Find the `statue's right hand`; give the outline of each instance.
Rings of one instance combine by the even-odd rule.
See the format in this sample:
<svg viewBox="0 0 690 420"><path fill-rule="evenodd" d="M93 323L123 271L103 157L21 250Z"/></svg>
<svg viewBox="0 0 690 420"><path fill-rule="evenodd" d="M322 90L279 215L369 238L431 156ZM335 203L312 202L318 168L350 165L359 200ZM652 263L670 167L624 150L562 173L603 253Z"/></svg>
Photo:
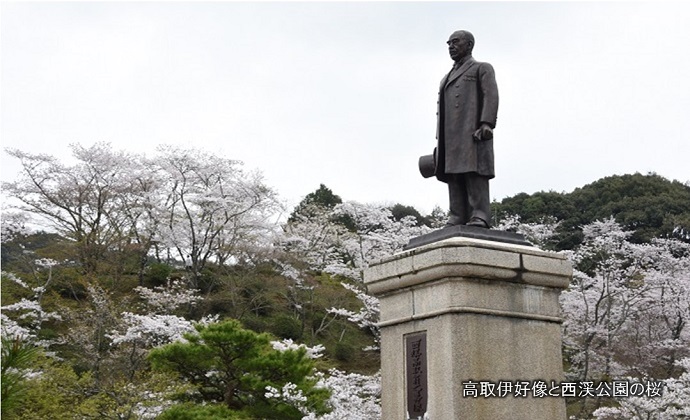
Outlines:
<svg viewBox="0 0 690 420"><path fill-rule="evenodd" d="M492 140L493 138L493 131L489 125L487 124L482 124L482 126L473 133L473 136L474 140L479 141L485 141Z"/></svg>

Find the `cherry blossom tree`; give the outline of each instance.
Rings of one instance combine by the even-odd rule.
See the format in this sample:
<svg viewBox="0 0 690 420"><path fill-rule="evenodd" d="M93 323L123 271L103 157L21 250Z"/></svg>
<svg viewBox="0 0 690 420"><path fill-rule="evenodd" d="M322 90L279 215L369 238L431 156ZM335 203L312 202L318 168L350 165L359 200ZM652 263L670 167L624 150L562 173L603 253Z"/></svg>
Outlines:
<svg viewBox="0 0 690 420"><path fill-rule="evenodd" d="M279 341L271 341L272 348L279 351L293 351L304 350L307 357L311 359L317 359L323 356L322 352L326 349L323 345L319 344L312 347L302 344L295 343L292 339L284 339Z"/></svg>
<svg viewBox="0 0 690 420"><path fill-rule="evenodd" d="M26 295L13 303L1 306L0 318L2 322L2 336L12 340L18 338L26 342L45 347L50 345L51 341L39 339L39 333L43 323L51 321L61 321L62 317L57 311L46 311L41 303L47 287L52 279L52 267L59 264L55 261L47 259L36 260L36 264L49 273L44 279L36 275L33 282L37 286L32 286L13 273L2 271L2 281L15 283Z"/></svg>
<svg viewBox="0 0 690 420"><path fill-rule="evenodd" d="M688 293L690 271L688 267L688 245L676 240L661 240L648 244L633 244L627 241L630 232L624 231L613 219L597 222L583 228L585 238L582 245L571 254L576 270L571 288L562 294L562 302L566 316L565 335L577 350L572 359L580 377L585 378L594 375L612 376L633 373L639 375L658 375L663 373L652 369L648 362L653 354L656 360L666 360L667 364L674 365L677 358L662 357L662 353L668 353L673 348L680 352L679 344L687 345ZM666 375L673 373L667 369Z"/></svg>
<svg viewBox="0 0 690 420"><path fill-rule="evenodd" d="M355 373L349 373L333 368L325 372L315 371L313 377L318 380L316 387L327 389L330 393L330 397L327 403L331 411L321 415L308 409L304 404L306 400L302 394L298 393L294 384L288 382L281 391L273 387L267 388L267 398L274 398L301 407L304 415L303 420L338 420L344 418L356 420L368 420L381 418L380 400L381 388L380 372L373 375L366 375ZM280 351L295 351L304 349L308 358L315 359L322 357L323 345L311 347L301 344L296 344L291 340L287 339L280 341L271 341L273 348Z"/></svg>
<svg viewBox="0 0 690 420"><path fill-rule="evenodd" d="M53 156L29 153L15 149L6 151L21 162L23 172L18 181L3 183L4 191L20 203L19 207L26 214L33 214L76 246L79 260L85 272L93 274L107 253L113 251L134 253L138 257L140 284L148 255L153 246L159 258L171 250L176 258L189 264L196 279L209 260L222 264L232 258L241 258L243 249L271 242L264 237L274 228L271 218L280 207L272 190L265 186L260 173L242 171L240 162L197 150L160 146L158 155L151 159L112 149L108 143L97 143L90 147L71 145L75 163L71 165L60 162Z"/></svg>
<svg viewBox="0 0 690 420"><path fill-rule="evenodd" d="M331 396L328 402L332 412L319 416L314 413L305 416L302 420L338 420L342 419L359 420L381 419L381 408L380 404L381 388L380 372L374 375L367 375L343 372L337 369L331 369L326 373L318 372L319 385L331 391Z"/></svg>
<svg viewBox="0 0 690 420"><path fill-rule="evenodd" d="M417 220L412 216L405 217L398 221L387 206L380 204L363 204L351 200L331 207L305 204L299 212L294 213L290 222L286 224L280 244L284 250L296 255L314 270L342 276L361 282L363 270L371 263L401 250L411 238L429 232L431 228L417 225Z"/></svg>
<svg viewBox="0 0 690 420"><path fill-rule="evenodd" d="M116 380L122 370L115 361L110 344L108 333L121 323L120 315L129 302L122 299L114 299L111 292L97 285L91 284L86 286L87 296L83 304L76 308L63 308L63 316L70 327L65 336L67 348L78 355L77 360L78 367L93 374L94 383L97 388L105 386Z"/></svg>
<svg viewBox="0 0 690 420"><path fill-rule="evenodd" d="M47 268L49 272L47 279L39 283L40 285L33 287L13 273L3 271L0 276L3 283L12 283L20 289L26 295L15 302L4 305L0 308L0 336L2 343L1 348L2 352L0 374L0 382L2 386L2 415L10 416L20 403L28 386L27 381L37 374L34 368L34 361L41 352L41 348L48 348L54 341L39 338L41 329L44 323L52 321L61 321L62 317L57 312L45 310L41 303L45 291L52 278L50 269L58 262L45 259L35 262L40 267ZM35 276L36 282L40 281L40 277Z"/></svg>
<svg viewBox="0 0 690 420"><path fill-rule="evenodd" d="M328 206L304 200L284 226L283 231L276 238L277 248L281 251L274 260L283 277L289 281L287 299L294 311L297 318L301 321L303 331L307 326L307 320L319 316L318 320L310 321L312 342L319 333L329 328L337 318L337 315L326 311L322 313L314 310L315 289L319 285L312 277L321 273L333 274L345 271L342 252L339 247L341 237L347 233L347 229L335 216L333 210L335 204ZM323 184L321 189L326 190Z"/></svg>
<svg viewBox="0 0 690 420"><path fill-rule="evenodd" d="M661 395L657 396L637 395L621 397L616 399L618 405L613 407L602 407L595 410L592 415L598 420L634 420L638 419L661 420L678 420L690 418L690 358L684 358L677 362L678 367L684 371L678 378L669 378L661 381L663 385ZM628 378L631 383L635 383L635 378Z"/></svg>
<svg viewBox="0 0 690 420"><path fill-rule="evenodd" d="M317 313L314 300L315 294L315 290L318 286L318 282L313 281L308 271L311 267L299 264L300 268L298 268L292 263L297 262L294 257L287 253L283 253L277 258L274 261L281 275L288 280L287 292L284 295L292 310L296 318L301 324L301 333L305 331L309 319L315 320L311 324L311 341L313 342L318 334L326 330L337 318L326 313L319 318L318 327L316 321Z"/></svg>
<svg viewBox="0 0 690 420"><path fill-rule="evenodd" d="M412 215L396 220L388 206L376 204L361 204L353 201L349 201L329 207L305 203L286 226L281 245L286 252L296 256L298 260L305 261L308 269L321 271L347 279L341 282L344 287L354 293L362 305L359 311L334 306L328 309L322 324L332 322L336 316L342 317L369 331L373 336L376 344L370 348L378 348L378 300L364 292L362 282L363 271L369 264L398 251L413 237L430 232L430 227L418 226L416 220ZM304 274L293 267L293 277L298 278Z"/></svg>
<svg viewBox="0 0 690 420"><path fill-rule="evenodd" d="M411 238L429 232L430 228L423 226L418 226L415 218L411 216L404 217L399 221L395 220L390 210L387 206L376 204L363 204L352 201L348 201L338 205L334 208L333 212L336 217L345 217L352 225L352 229L340 237L338 243L338 249L343 254L343 267L333 267L334 273L343 275L350 278L362 281L363 271L370 264L401 250Z"/></svg>
<svg viewBox="0 0 690 420"><path fill-rule="evenodd" d="M635 347L635 365L641 367L638 374L656 377L673 377L680 373L678 362L681 358L690 357L690 244L676 239L655 239L650 244L643 246L640 258L646 268L644 282L650 286L649 303L645 312L645 317L633 319L629 334L641 339L624 348L629 350ZM649 365L652 360L658 361L654 366Z"/></svg>
<svg viewBox="0 0 690 420"><path fill-rule="evenodd" d="M198 287L199 276L210 260L222 265L232 257L241 258L242 248L262 241L262 235L272 231L271 217L279 207L272 190L265 186L258 172L246 173L240 169L242 163L197 150L168 147L161 147L155 161L165 180L164 221L161 225L156 239L162 247L173 251L190 269L194 277L193 287Z"/></svg>
<svg viewBox="0 0 690 420"><path fill-rule="evenodd" d="M332 273L338 273L346 271L339 246L342 237L347 234L347 228L337 220L332 208L313 204L304 204L298 212L294 212L291 219L284 227L284 231L278 238L279 247L286 253L292 255L297 259L306 263L310 270Z"/></svg>
<svg viewBox="0 0 690 420"><path fill-rule="evenodd" d="M630 236L612 219L583 227L584 241L578 250L570 255L576 267L570 289L563 292L561 301L566 318L564 325L566 350L571 356L571 373L580 379L616 377L625 374L625 369L615 357L615 351L621 337L621 331L629 317L639 315L642 307L646 303L645 296L648 286L642 285L638 288L630 288L627 283L631 277L640 275L638 267L632 257L634 246L625 240Z"/></svg>
<svg viewBox="0 0 690 420"><path fill-rule="evenodd" d="M362 305L359 311L355 312L342 308L330 308L328 312L342 316L361 327L368 330L374 338L374 345L366 349L378 349L379 341L379 331L377 325L379 314L379 303L377 298L366 294L362 283L363 279L363 271L372 263L402 250L403 246L407 244L411 238L430 232L431 229L425 226L418 226L416 219L412 216L403 217L399 222L394 219L389 208L383 205L361 204L349 201L335 207L334 212L338 216L347 218L355 228L347 233L340 240L340 249L344 256L345 267L335 273L356 280L352 283L342 282L343 287L353 292Z"/></svg>
<svg viewBox="0 0 690 420"><path fill-rule="evenodd" d="M197 291L188 289L181 281L169 281L167 285L156 287L152 289L140 286L135 289L143 301L142 314L137 314L126 310L120 314L120 320L112 330L104 335L110 340L110 346L114 349L119 349L121 357L126 360L124 365L130 379L145 365L145 359L152 348L178 341L184 341L183 334L195 331L193 322L183 317L174 314L179 308L193 306L202 300ZM217 317L211 316L203 319L199 322L203 325L216 321Z"/></svg>
<svg viewBox="0 0 690 420"><path fill-rule="evenodd" d="M137 260L137 264L139 285L142 286L145 272L148 265L150 253L157 251L155 238L160 230L165 218L164 206L165 196L163 192L165 184L165 179L152 160L141 156L137 156L137 165L132 165L130 169L130 177L131 187L127 193L117 196L126 222L123 226L125 230L120 234L128 240L122 242L122 248L126 255L133 254Z"/></svg>
<svg viewBox="0 0 690 420"><path fill-rule="evenodd" d="M374 338L375 345L367 348L369 350L378 350L380 342L380 332L377 323L379 318L380 310L379 300L375 297L367 294L357 286L348 283L342 282L343 287L353 292L362 305L357 313L356 312L342 308L331 307L327 312L344 317L349 321L354 323L360 328L368 330Z"/></svg>
<svg viewBox="0 0 690 420"><path fill-rule="evenodd" d="M690 356L690 336L686 327L689 318L690 254L687 244L674 239L657 240L647 244L634 244L628 241L630 232L624 230L612 219L596 222L583 227L584 240L580 247L568 253L575 266L574 278L570 288L560 295L565 317L564 328L564 349L571 369L566 373L572 380L606 380L610 378L645 378L668 379L680 374L678 360ZM584 415L590 405L585 398L582 402L580 415ZM602 403L598 397L592 404L595 409Z"/></svg>
<svg viewBox="0 0 690 420"><path fill-rule="evenodd" d="M11 241L19 236L23 236L29 233L30 229L26 225L29 220L29 218L27 214L23 212L15 212L11 211L7 208L5 203L3 203L2 216L0 221L1 225L0 239L3 243Z"/></svg>
<svg viewBox="0 0 690 420"><path fill-rule="evenodd" d="M543 249L551 249L552 245L551 240L556 236L556 230L559 226L561 222L552 217L543 218L539 223L525 223L520 220L520 216L516 215L508 215L498 223L495 229L515 232L523 235L529 241L535 245Z"/></svg>
<svg viewBox="0 0 690 420"><path fill-rule="evenodd" d="M690 248L687 243L671 238L659 238L643 244L631 243L630 234L611 218L583 226L584 241L576 249L564 252L573 263L575 269L572 284L560 295L564 318L563 333L565 359L569 368L565 375L571 380L604 381L614 379L631 381L660 380L665 384L664 398L639 396L609 399L608 406L613 399L614 407L600 407L604 398L581 398L578 402L580 409L578 417L584 418L594 411L594 416L601 419L647 418L651 419L684 418L687 414L687 361L690 356L690 334L687 327L690 320ZM548 218L539 223L524 224L516 217L508 217L499 226L522 233L532 242L548 249L558 222Z"/></svg>
<svg viewBox="0 0 690 420"><path fill-rule="evenodd" d="M186 306L193 305L201 301L202 299L197 290L190 290L179 280L172 280L168 279L166 286L159 286L152 288L148 288L139 286L134 289L139 295L144 302L145 311L149 313L158 314L172 314L179 308Z"/></svg>
<svg viewBox="0 0 690 420"><path fill-rule="evenodd" d="M6 151L20 161L23 171L18 181L2 183L6 194L22 203L20 207L22 211L32 214L65 237L73 241L78 251L78 258L85 272L94 273L107 250L123 239L121 233L125 230L128 222L118 198L132 189L131 169L137 165L136 159L130 154L120 151L115 151L106 143L97 143L88 148L75 144L70 146L76 163L70 166L60 162L54 157L44 154L34 154L14 149Z"/></svg>

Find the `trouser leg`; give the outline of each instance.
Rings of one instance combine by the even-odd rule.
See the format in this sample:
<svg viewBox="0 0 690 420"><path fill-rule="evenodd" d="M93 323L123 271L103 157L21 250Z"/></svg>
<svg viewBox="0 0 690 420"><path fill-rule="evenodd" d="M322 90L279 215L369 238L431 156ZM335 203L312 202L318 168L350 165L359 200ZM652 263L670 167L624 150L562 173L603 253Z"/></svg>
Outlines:
<svg viewBox="0 0 690 420"><path fill-rule="evenodd" d="M489 178L475 173L468 173L464 174L454 174L448 182L450 209L450 217L447 225L462 225L466 224L473 218L477 218L483 220L489 227L490 217L490 205Z"/></svg>
<svg viewBox="0 0 690 420"><path fill-rule="evenodd" d="M465 182L465 186L467 193L467 199L469 206L469 213L470 218L478 218L484 221L489 227L490 221L490 203L489 182L489 178L475 173L464 174Z"/></svg>
<svg viewBox="0 0 690 420"><path fill-rule="evenodd" d="M462 174L456 174L448 181L450 210L450 216L447 225L464 225L470 219L468 208L469 207L467 190L464 179Z"/></svg>

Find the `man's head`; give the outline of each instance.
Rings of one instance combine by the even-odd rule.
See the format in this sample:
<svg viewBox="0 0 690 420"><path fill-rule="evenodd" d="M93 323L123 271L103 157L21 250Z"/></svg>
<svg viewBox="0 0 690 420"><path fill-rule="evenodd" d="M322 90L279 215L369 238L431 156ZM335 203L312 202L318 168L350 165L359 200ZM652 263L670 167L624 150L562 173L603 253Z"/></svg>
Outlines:
<svg viewBox="0 0 690 420"><path fill-rule="evenodd" d="M474 46L474 37L469 31L459 30L450 35L449 39L447 42L451 58L455 61L457 61L471 54Z"/></svg>

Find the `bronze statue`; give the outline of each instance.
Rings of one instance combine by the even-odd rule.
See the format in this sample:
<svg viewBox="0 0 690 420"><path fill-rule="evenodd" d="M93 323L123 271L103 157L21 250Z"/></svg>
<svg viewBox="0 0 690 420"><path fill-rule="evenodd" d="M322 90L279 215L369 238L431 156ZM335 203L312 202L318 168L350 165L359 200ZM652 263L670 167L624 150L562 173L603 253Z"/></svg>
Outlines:
<svg viewBox="0 0 690 420"><path fill-rule="evenodd" d="M441 80L438 103L437 145L433 156L424 156L419 159L420 170L425 177L435 175L437 179L449 185L450 216L446 226L466 225L476 227L490 228L490 216L489 180L494 178L493 128L495 128L498 106L498 92L493 68L490 64L475 61L472 55L474 44L474 36L466 31L457 31L452 34L447 42L450 56L454 61L453 69Z"/></svg>

